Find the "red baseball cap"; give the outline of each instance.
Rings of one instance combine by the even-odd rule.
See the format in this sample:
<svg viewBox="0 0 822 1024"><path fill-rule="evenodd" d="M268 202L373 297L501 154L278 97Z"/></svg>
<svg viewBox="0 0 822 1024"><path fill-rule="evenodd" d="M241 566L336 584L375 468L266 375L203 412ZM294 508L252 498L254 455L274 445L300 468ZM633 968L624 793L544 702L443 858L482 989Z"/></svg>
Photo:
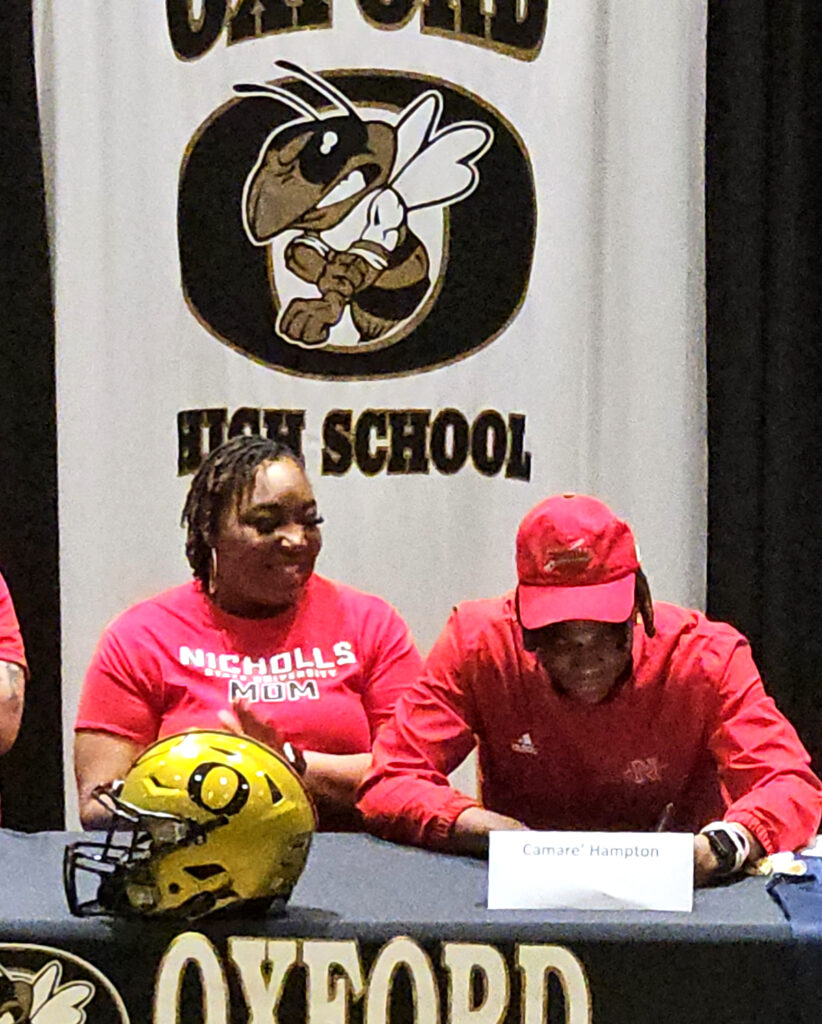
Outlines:
<svg viewBox="0 0 822 1024"><path fill-rule="evenodd" d="M586 495L566 494L547 498L530 511L520 523L516 544L519 617L523 628L534 629L561 621L584 620L623 622L630 618L634 607L636 573L640 566L635 543L630 527L601 502Z"/></svg>

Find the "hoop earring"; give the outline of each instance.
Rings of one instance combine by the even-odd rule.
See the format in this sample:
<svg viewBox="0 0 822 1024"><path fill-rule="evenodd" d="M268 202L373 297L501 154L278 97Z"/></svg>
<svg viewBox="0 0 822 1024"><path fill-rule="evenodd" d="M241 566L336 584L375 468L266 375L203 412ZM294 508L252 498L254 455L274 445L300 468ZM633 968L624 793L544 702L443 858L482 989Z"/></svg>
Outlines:
<svg viewBox="0 0 822 1024"><path fill-rule="evenodd" d="M207 583L207 591L209 596L213 597L217 589L217 575L218 571L217 554L216 548L210 547L210 556L209 569Z"/></svg>

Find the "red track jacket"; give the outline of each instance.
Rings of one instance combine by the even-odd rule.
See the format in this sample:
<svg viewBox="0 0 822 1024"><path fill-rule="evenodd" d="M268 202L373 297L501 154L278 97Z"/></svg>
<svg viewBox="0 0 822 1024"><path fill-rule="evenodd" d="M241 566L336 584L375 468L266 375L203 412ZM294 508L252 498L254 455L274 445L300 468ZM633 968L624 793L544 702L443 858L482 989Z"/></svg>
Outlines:
<svg viewBox="0 0 822 1024"><path fill-rule="evenodd" d="M765 692L745 637L726 624L712 622L700 613L661 603L655 605L657 635L650 639L639 624L634 632L633 675L600 705L589 706L557 693L533 655L524 650L511 594L457 606L428 658L422 677L397 703L393 721L382 730L374 746L374 764L360 789L360 809L371 829L389 838L435 847L443 844L460 812L477 802L449 787L447 776L477 744L482 805L540 829L653 830L668 802L675 806L668 830L697 831L709 821L724 817L746 826L769 852L800 847L817 831L822 807L822 785L809 768L809 759L795 732Z"/></svg>

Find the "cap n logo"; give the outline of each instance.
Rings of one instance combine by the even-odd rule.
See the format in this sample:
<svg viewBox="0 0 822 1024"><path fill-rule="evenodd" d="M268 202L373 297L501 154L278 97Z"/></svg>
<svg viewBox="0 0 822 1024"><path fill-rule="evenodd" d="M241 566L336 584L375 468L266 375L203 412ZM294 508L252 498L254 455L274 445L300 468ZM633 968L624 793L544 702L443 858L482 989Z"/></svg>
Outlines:
<svg viewBox="0 0 822 1024"><path fill-rule="evenodd" d="M588 566L593 556L589 550L579 547L572 547L567 549L561 549L549 552L548 560L544 564L544 571L549 573L556 569L561 568L571 572L583 572Z"/></svg>

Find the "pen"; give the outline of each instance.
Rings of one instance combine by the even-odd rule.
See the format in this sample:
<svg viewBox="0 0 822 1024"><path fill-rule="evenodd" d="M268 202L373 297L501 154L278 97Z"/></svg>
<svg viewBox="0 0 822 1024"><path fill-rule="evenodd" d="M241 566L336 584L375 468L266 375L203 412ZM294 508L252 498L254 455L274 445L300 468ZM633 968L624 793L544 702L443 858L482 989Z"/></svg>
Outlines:
<svg viewBox="0 0 822 1024"><path fill-rule="evenodd" d="M672 802L668 802L663 809L654 830L656 832L661 832L666 831L671 822L674 810L674 805Z"/></svg>

